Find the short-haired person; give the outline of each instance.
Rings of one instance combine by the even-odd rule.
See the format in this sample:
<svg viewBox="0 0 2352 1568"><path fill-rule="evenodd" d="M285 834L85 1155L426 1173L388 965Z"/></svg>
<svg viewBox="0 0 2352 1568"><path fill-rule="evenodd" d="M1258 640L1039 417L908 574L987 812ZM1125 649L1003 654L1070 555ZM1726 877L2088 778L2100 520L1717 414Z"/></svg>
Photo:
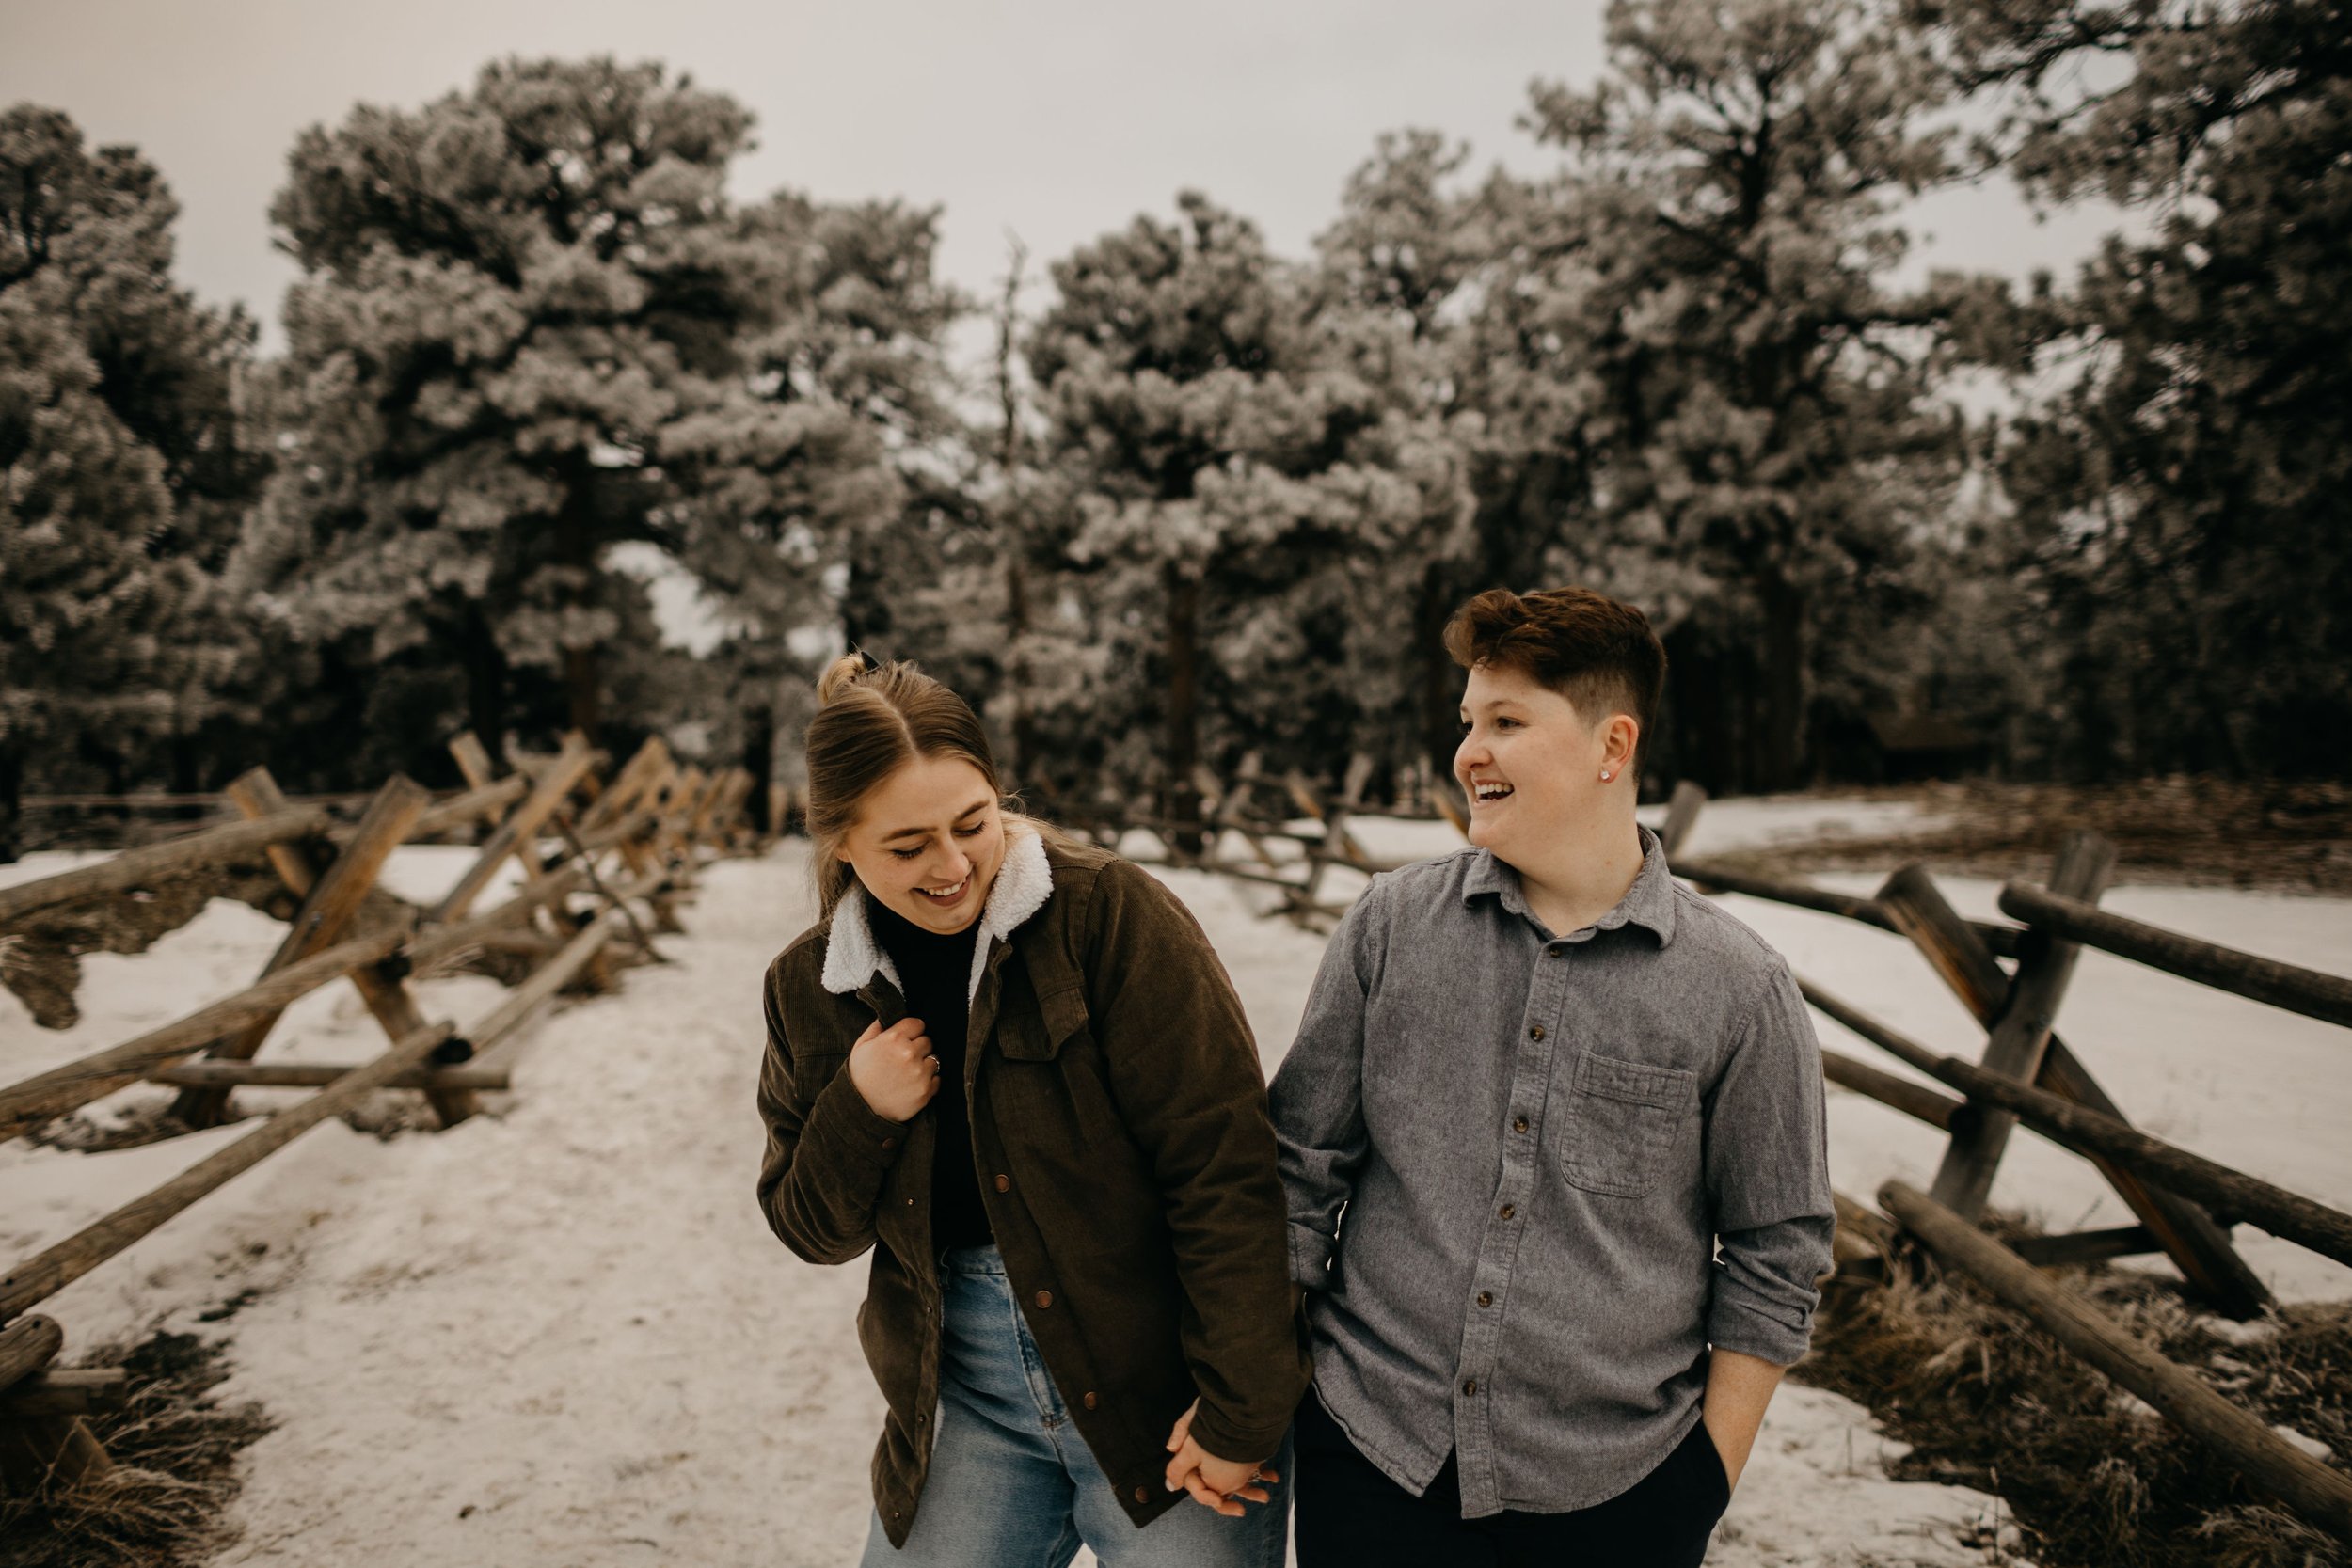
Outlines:
<svg viewBox="0 0 2352 1568"><path fill-rule="evenodd" d="M757 1196L772 1229L802 1259L834 1264L874 1254L858 1335L888 1407L871 1471L875 1505L865 1564L1068 1564L1083 1543L1108 1568L1279 1568L1288 1506L1287 1428L1309 1376L1287 1276L1282 1194L1258 1056L1239 1002L1200 928L1163 884L1126 862L1007 811L982 727L962 699L910 665L849 657L826 673L807 736L808 807L823 916L771 965L766 989L767 1046L756 1097L768 1136ZM1171 1424L1189 1416L1189 1440L1166 1446Z"/></svg>
<svg viewBox="0 0 2352 1568"><path fill-rule="evenodd" d="M1746 927L1672 881L1656 836L1635 823L1636 768L1663 681L1665 654L1640 611L1595 593L1482 593L1449 623L1445 647L1467 671L1455 775L1470 800L1470 848L1377 878L1335 932L1271 1097L1288 1196L1293 1278L1306 1289L1316 1381L1295 1426L1296 1537L1301 1568L1444 1563L1678 1568L1701 1561L1783 1370L1804 1353L1834 1225L1818 1046L1786 963Z"/></svg>

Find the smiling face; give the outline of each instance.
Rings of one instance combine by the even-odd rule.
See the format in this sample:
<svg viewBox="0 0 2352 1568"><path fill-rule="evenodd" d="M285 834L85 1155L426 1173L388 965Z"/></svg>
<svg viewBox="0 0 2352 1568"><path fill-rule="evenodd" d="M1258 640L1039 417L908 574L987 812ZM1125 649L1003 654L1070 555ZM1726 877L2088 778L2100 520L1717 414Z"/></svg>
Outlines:
<svg viewBox="0 0 2352 1568"><path fill-rule="evenodd" d="M896 769L866 794L838 852L871 895L918 927L945 935L962 931L978 918L1004 856L1005 826L996 793L977 766L957 756L917 756Z"/></svg>
<svg viewBox="0 0 2352 1568"><path fill-rule="evenodd" d="M1469 671L1460 711L1465 733L1454 758L1454 774L1470 801L1470 841L1523 870L1541 863L1572 826L1599 809L1611 790L1629 787L1623 771L1636 727L1624 714L1583 715L1570 701L1516 668L1480 664Z"/></svg>

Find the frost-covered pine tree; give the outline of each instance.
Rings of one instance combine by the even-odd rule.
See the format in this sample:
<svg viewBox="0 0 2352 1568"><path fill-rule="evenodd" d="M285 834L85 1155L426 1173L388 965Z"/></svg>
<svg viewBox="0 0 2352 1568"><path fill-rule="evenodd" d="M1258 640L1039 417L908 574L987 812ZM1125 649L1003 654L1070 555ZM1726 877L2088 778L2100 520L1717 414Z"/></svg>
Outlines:
<svg viewBox="0 0 2352 1568"><path fill-rule="evenodd" d="M737 617L786 601L811 563L801 533L825 541L891 491L877 442L836 403L801 398L758 341L788 306L799 239L732 211L723 187L730 162L750 144L751 116L733 101L648 63L508 61L485 68L472 87L410 112L368 107L300 137L272 215L306 274L287 301L296 423L246 563L282 620L316 642L360 640L379 660L422 646L465 668L468 721L492 745L507 730L506 695L522 672L560 678L564 721L594 734L604 717L610 663L644 639L623 628L644 619L644 587L613 564L616 547L634 544L695 573Z"/></svg>
<svg viewBox="0 0 2352 1568"><path fill-rule="evenodd" d="M1829 651L1816 634L1866 595L1906 593L1909 541L1948 506L1963 466L1962 424L1940 389L1958 319L1983 308L1995 286L1949 277L1910 295L1890 281L1909 245L1898 205L1962 172L1953 128L1936 119L1952 97L1915 25L1864 0L1615 0L1607 16L1608 70L1590 91L1539 87L1531 116L1542 139L1569 156L1553 180L1494 188L1497 254L1515 258L1511 275L1485 292L1468 364L1499 367L1492 396L1527 435L1529 478L1554 477L1563 515L1550 568L1640 602L1670 630L1683 767L1719 787L1780 788L1801 782L1813 668Z"/></svg>
<svg viewBox="0 0 2352 1568"><path fill-rule="evenodd" d="M61 782L87 772L114 790L167 776L183 788L197 788L201 731L231 707L247 650L215 578L262 468L238 437L235 386L253 337L248 321L201 307L169 279L176 203L152 167L129 148L87 149L78 128L60 113L21 104L0 114L0 858L13 857L18 795L28 776Z"/></svg>
<svg viewBox="0 0 2352 1568"><path fill-rule="evenodd" d="M1065 558L1089 576L1079 600L1061 603L1093 626L1099 676L1063 706L1113 780L1158 782L1169 813L1181 823L1197 816L1193 777L1210 730L1232 751L1259 744L1335 773L1367 699L1345 657L1329 657L1358 626L1345 566L1351 552L1380 551L1446 511L1456 476L1443 455L1394 425L1385 389L1364 371L1363 319L1319 306L1311 275L1272 256L1254 225L1189 192L1173 225L1145 215L1054 264L1058 297L1032 333L1027 358L1045 416L1043 462L1059 470L1071 505Z"/></svg>

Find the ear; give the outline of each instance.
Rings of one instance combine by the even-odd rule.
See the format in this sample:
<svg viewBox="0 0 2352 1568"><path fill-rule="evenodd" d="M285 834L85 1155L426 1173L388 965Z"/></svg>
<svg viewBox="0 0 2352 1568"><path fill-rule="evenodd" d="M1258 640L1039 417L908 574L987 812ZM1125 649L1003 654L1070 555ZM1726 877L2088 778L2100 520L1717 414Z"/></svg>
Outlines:
<svg viewBox="0 0 2352 1568"><path fill-rule="evenodd" d="M1631 716L1621 713L1611 716L1603 734L1602 769L1613 778L1624 776L1636 751L1640 735L1640 725Z"/></svg>
<svg viewBox="0 0 2352 1568"><path fill-rule="evenodd" d="M834 858L843 864L852 864L852 858L847 847L846 841L836 849Z"/></svg>

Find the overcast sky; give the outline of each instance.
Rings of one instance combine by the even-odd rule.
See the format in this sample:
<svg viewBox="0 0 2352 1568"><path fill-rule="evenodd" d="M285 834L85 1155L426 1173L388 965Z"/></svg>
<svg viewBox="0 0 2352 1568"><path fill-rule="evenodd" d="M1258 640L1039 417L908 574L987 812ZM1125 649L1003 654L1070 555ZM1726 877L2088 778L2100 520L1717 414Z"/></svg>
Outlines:
<svg viewBox="0 0 2352 1568"><path fill-rule="evenodd" d="M751 198L784 184L834 199L896 196L944 208L941 271L971 292L990 293L1004 274L1007 230L1018 232L1041 263L1194 185L1259 221L1278 248L1297 254L1333 214L1342 183L1382 130L1428 125L1472 143L1475 162L1541 169L1549 160L1514 124L1534 77L1587 81L1599 66L1600 0L1257 0L1142 5L1105 0L873 0L820 6L803 0L0 0L0 104L27 100L69 112L94 144L132 142L160 168L180 198L179 272L202 298L245 301L275 347L278 302L294 268L273 249L265 213L298 130L341 119L357 101L412 106L469 83L483 61L508 54L654 57L740 100L757 115L759 148L737 166L735 194ZM1933 236L1915 262L2010 271L2072 264L2110 223L2103 214L2064 214L2040 224L2006 188L1939 195L1918 215Z"/></svg>

